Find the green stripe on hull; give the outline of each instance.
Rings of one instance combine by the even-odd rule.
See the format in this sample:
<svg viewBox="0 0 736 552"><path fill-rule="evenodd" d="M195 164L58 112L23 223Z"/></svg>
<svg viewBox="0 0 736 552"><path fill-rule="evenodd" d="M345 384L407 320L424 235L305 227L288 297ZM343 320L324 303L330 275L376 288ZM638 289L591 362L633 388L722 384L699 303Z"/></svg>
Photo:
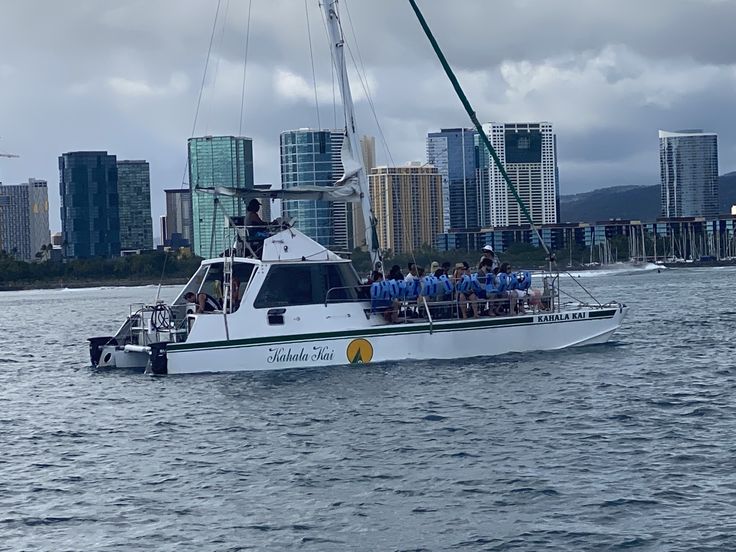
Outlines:
<svg viewBox="0 0 736 552"><path fill-rule="evenodd" d="M344 331L324 332L283 336L268 336L264 337L204 342L170 344L167 348L167 353L175 353L190 350L199 350L223 348L245 347L261 345L275 345L318 340L330 340L352 338L367 338L394 335L406 335L422 333L427 333L431 330L429 323L411 324L394 325ZM433 333L439 333L452 332L460 330L477 330L497 327L520 326L534 325L533 316L522 316L513 318L495 318L462 322L453 322L435 323L432 327ZM564 322L581 322L591 318L599 319L612 318L618 309L609 310L590 311L587 319L560 321Z"/></svg>

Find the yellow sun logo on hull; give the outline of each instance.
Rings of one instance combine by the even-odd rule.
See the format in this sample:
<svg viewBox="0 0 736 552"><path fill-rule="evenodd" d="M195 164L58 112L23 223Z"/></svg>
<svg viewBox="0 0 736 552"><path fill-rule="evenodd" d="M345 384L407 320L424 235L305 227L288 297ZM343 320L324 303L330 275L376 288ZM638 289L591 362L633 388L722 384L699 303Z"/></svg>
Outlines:
<svg viewBox="0 0 736 552"><path fill-rule="evenodd" d="M361 338L351 341L349 344L346 351L347 358L350 363L366 363L370 362L373 356L373 348L369 341Z"/></svg>

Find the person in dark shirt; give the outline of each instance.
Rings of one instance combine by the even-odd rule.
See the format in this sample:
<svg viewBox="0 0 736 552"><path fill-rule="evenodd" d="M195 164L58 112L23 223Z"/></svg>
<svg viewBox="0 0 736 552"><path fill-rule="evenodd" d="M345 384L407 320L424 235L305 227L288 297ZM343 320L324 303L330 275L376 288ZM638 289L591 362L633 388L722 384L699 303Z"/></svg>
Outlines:
<svg viewBox="0 0 736 552"><path fill-rule="evenodd" d="M212 312L214 311L221 310L221 306L215 298L204 292L198 294L198 295L191 291L186 293L184 297L187 302L196 304L196 313Z"/></svg>

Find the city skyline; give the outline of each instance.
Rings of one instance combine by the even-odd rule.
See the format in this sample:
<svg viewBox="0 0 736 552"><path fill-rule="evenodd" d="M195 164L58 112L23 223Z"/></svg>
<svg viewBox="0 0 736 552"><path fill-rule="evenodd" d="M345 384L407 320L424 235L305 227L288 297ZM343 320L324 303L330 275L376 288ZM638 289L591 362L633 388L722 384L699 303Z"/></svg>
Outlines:
<svg viewBox="0 0 736 552"><path fill-rule="evenodd" d="M510 3L499 10L479 1L463 1L450 5L426 3L426 15L482 120L550 120L559 138L560 194L567 194L618 184L656 185L660 166L651 153L657 146L656 129L703 127L719 134L722 173L736 169L736 137L729 134L728 122L736 113L731 97L736 81L734 54L721 46L736 7L724 2L620 4L615 8L567 1L535 6ZM70 6L43 5L32 1L10 4L0 25L0 43L15 55L0 62L4 85L0 93L0 151L20 154L20 159L0 159L0 182L19 183L31 177L56 182L55 160L60 152L103 148L127 159L145 158L150 162L154 219L164 212L163 189L179 187L186 169L186 138L204 134L239 134L244 6L232 7L224 26L218 25L198 123L191 131L216 3L162 2L149 6L123 1L114 5ZM409 10L380 2L350 4L366 75L383 132L377 132L361 86L354 86L360 132L388 138L390 159L383 144L377 144L378 164L423 159L427 131L469 125ZM254 6L243 133L254 137L255 182L278 183L278 135L283 128L335 126L330 69L316 5L311 6L318 99L323 124L318 125L304 18L272 17L275 8ZM460 28L465 36L483 35L488 43L480 49L476 40L454 40ZM59 230L58 199L51 194L52 229ZM24 40L23 28L42 28L33 41ZM537 29L536 40L528 40L528 29ZM638 13L636 20L625 15L630 7ZM501 15L506 24L487 26ZM672 34L694 38L672 42Z"/></svg>

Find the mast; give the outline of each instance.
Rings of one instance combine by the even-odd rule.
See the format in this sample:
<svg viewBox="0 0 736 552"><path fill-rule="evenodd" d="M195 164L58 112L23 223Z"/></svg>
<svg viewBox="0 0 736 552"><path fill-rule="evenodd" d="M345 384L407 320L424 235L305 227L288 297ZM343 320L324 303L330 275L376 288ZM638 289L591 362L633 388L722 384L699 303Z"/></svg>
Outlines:
<svg viewBox="0 0 736 552"><path fill-rule="evenodd" d="M346 139L342 154L346 176L352 171L358 182L361 198L361 205L362 213L365 224L365 237L372 263L372 269L382 269L382 265L377 265L381 260L381 256L376 228L376 220L371 207L370 192L366 171L356 127L353 101L348 76L345 55L345 43L337 9L337 0L321 0L327 26L334 63L344 110ZM351 168L346 161L346 154L352 158ZM346 152L346 146L350 151Z"/></svg>
<svg viewBox="0 0 736 552"><path fill-rule="evenodd" d="M501 174L508 189L512 194L533 231L536 235L541 245L547 254L551 264L553 257L544 241L527 208L510 179L503 164L482 127L471 105L431 31L415 0L408 0L419 22L453 87L463 106L479 135L480 139L485 146L493 161Z"/></svg>

